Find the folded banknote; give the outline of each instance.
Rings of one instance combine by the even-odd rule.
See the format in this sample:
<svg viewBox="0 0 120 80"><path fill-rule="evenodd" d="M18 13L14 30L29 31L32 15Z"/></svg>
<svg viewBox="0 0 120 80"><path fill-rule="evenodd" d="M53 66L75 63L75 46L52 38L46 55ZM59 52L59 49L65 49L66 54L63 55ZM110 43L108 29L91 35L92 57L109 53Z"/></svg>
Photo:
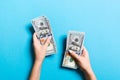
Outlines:
<svg viewBox="0 0 120 80"><path fill-rule="evenodd" d="M32 24L35 31L37 35L38 39L40 39L40 43L43 45L48 37L51 36L51 40L50 43L47 48L46 55L50 55L56 53L56 47L55 42L51 28L49 21L47 18L48 17L42 16L32 19Z"/></svg>
<svg viewBox="0 0 120 80"><path fill-rule="evenodd" d="M76 63L72 57L70 56L69 51L70 50L74 51L76 54L80 55L81 54L81 50L83 43L85 33L84 32L70 31L69 30L67 37L66 49L65 52L62 65L64 67L70 68L77 69L78 67Z"/></svg>

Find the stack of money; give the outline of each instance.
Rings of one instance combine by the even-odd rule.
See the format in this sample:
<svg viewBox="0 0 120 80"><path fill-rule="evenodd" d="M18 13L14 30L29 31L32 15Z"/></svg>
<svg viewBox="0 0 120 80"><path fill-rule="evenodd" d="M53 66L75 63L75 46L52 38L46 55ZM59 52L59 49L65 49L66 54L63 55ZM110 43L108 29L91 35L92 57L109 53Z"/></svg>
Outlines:
<svg viewBox="0 0 120 80"><path fill-rule="evenodd" d="M74 51L76 54L80 55L81 53L81 49L83 42L85 33L83 32L70 31L68 32L67 41L66 50L64 56L62 66L65 67L70 68L77 69L78 67L73 58L70 56L69 51L70 50Z"/></svg>
<svg viewBox="0 0 120 80"><path fill-rule="evenodd" d="M56 53L56 47L54 38L52 32L49 21L48 20L45 16L40 16L42 17L39 17L32 19L32 24L35 31L37 35L38 39L40 39L40 43L43 45L48 37L51 36L51 40L50 43L47 48L46 55L50 55Z"/></svg>

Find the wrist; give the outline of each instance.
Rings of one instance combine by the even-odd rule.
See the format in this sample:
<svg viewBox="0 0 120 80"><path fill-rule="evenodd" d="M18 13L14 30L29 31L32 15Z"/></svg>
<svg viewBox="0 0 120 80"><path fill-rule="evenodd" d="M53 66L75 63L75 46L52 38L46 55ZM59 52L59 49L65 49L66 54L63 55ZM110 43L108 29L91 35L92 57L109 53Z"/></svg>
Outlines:
<svg viewBox="0 0 120 80"><path fill-rule="evenodd" d="M84 69L84 73L89 75L90 74L94 73L92 72L94 71L90 68L89 68L85 70Z"/></svg>
<svg viewBox="0 0 120 80"><path fill-rule="evenodd" d="M42 62L44 61L38 60L36 58L35 63L35 64L40 65L42 65Z"/></svg>
<svg viewBox="0 0 120 80"><path fill-rule="evenodd" d="M35 60L37 62L42 63L44 59L44 58L41 57L39 58L36 57Z"/></svg>
<svg viewBox="0 0 120 80"><path fill-rule="evenodd" d="M86 70L85 69L84 73L86 77L86 80L96 80L96 77L92 69L93 68L90 68Z"/></svg>

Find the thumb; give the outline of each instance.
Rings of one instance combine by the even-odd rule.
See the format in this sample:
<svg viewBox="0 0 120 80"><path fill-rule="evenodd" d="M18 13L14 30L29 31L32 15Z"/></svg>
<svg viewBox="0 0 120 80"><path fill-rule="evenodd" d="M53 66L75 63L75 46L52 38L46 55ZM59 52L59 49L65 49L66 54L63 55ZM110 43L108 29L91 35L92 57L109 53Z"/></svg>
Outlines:
<svg viewBox="0 0 120 80"><path fill-rule="evenodd" d="M69 51L70 54L75 60L79 60L79 55L77 55L74 51L70 50Z"/></svg>

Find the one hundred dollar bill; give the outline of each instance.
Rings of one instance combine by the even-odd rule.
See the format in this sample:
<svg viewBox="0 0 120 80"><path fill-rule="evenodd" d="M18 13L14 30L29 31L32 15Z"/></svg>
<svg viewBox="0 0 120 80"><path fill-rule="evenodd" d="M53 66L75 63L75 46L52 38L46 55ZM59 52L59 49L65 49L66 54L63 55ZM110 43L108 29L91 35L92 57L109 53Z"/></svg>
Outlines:
<svg viewBox="0 0 120 80"><path fill-rule="evenodd" d="M72 57L70 56L69 51L70 50L74 51L76 54L80 55L81 54L81 50L83 43L85 33L83 32L69 31L67 37L66 51L65 52L62 65L64 67L70 68L77 69L78 67L76 63Z"/></svg>
<svg viewBox="0 0 120 80"><path fill-rule="evenodd" d="M45 16L42 16L32 19L32 24L35 31L37 35L38 39L40 39L40 43L43 45L48 37L51 36L51 40L50 43L47 48L46 55L50 55L56 53L56 47L54 38L52 32L49 21Z"/></svg>

